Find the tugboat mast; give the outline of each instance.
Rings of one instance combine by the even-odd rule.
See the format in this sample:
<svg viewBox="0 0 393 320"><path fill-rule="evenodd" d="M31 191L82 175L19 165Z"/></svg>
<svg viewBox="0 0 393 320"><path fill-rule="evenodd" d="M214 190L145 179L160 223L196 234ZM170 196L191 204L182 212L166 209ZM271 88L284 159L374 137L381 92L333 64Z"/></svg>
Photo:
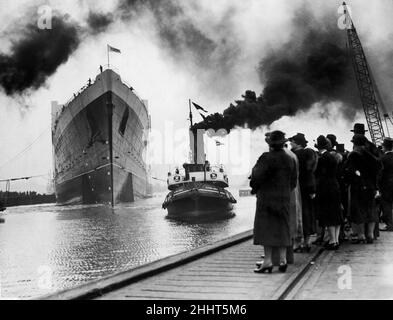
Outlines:
<svg viewBox="0 0 393 320"><path fill-rule="evenodd" d="M189 113L190 127L190 131L192 135L190 135L190 139L192 139L191 144L193 147L193 160L194 164L198 164L198 143L197 139L198 139L197 131L198 130L193 128L193 117L191 103L192 105L191 99L189 99Z"/></svg>
<svg viewBox="0 0 393 320"><path fill-rule="evenodd" d="M189 115L190 125L190 129L192 129L193 125L193 118L191 106L191 99L189 99Z"/></svg>

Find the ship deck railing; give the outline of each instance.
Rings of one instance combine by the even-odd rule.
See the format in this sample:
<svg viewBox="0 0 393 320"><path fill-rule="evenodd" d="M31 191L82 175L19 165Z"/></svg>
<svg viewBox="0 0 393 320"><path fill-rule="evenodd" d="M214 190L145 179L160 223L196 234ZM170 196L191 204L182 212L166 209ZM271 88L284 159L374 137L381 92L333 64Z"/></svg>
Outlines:
<svg viewBox="0 0 393 320"><path fill-rule="evenodd" d="M54 130L56 130L58 119L69 105L84 91L89 87L95 83L96 82L92 80L89 84L89 82L80 89L75 93L74 93L72 98L71 98L64 104L63 105L60 111L56 116L56 118L54 126ZM122 78L121 81L126 87L132 91L135 96L139 99L144 106L146 110L147 114L148 112L148 108L145 103L144 101L131 85L126 81ZM113 71L119 75L120 77L120 73L118 69L110 65L103 65L102 68L102 72L100 68L98 68L96 77L103 72L109 69Z"/></svg>
<svg viewBox="0 0 393 320"><path fill-rule="evenodd" d="M134 93L134 94L142 103L144 105L147 112L148 114L148 109L144 102L144 99L142 99L138 92L134 89L134 87L127 82L127 81L122 78L121 78L121 82ZM108 69L113 71L119 75L121 77L119 69L111 65L106 64L106 65L103 66L103 71L108 70ZM101 73L100 69L98 69L99 74Z"/></svg>

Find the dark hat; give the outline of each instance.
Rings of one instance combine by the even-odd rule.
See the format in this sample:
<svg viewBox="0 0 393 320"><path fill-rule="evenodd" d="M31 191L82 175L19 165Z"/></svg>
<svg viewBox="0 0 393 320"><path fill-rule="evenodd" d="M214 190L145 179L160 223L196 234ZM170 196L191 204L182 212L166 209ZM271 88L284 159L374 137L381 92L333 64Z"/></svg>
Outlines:
<svg viewBox="0 0 393 320"><path fill-rule="evenodd" d="M285 138L285 133L281 131L273 131L270 135L269 140L268 138L268 143L270 146L275 145L279 145L284 144L289 140Z"/></svg>
<svg viewBox="0 0 393 320"><path fill-rule="evenodd" d="M326 137L327 137L328 140L329 138L330 143L331 141L332 146L336 146L338 145L337 141L337 137L336 136L332 134L328 134Z"/></svg>
<svg viewBox="0 0 393 320"><path fill-rule="evenodd" d="M308 142L305 138L305 135L301 133L297 133L296 135L290 138L289 137L289 141L292 141L299 145L304 146L304 147L307 146Z"/></svg>
<svg viewBox="0 0 393 320"><path fill-rule="evenodd" d="M351 142L356 146L365 146L368 140L367 139L363 134L355 134L352 139Z"/></svg>
<svg viewBox="0 0 393 320"><path fill-rule="evenodd" d="M343 144L337 144L336 150L340 153L345 153L345 145Z"/></svg>
<svg viewBox="0 0 393 320"><path fill-rule="evenodd" d="M269 144L271 133L272 132L267 132L265 135L265 141Z"/></svg>
<svg viewBox="0 0 393 320"><path fill-rule="evenodd" d="M325 149L329 148L330 142L329 144L329 140L324 136L322 135L317 138L317 143L315 144L315 148L320 149Z"/></svg>
<svg viewBox="0 0 393 320"><path fill-rule="evenodd" d="M356 134L363 134L369 130L365 130L365 126L364 124L356 123L353 130L350 131L353 132Z"/></svg>
<svg viewBox="0 0 393 320"><path fill-rule="evenodd" d="M388 149L393 149L393 139L391 138L385 138L383 142L382 146Z"/></svg>

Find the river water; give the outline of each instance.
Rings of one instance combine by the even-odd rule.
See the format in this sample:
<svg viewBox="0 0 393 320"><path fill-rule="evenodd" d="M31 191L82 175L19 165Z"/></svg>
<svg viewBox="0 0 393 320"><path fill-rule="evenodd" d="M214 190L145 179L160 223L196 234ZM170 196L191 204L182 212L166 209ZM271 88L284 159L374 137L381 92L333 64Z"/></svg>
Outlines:
<svg viewBox="0 0 393 320"><path fill-rule="evenodd" d="M4 224L0 224L0 299L30 299L75 286L169 256L194 249L251 229L253 224L255 205L255 198L251 197L237 198L238 202L235 206L233 218L205 221L178 221L166 218L166 211L160 208L165 194L149 199L140 200L130 204L119 206L114 209L104 206L67 206L45 205L8 208L2 216L6 220Z"/></svg>

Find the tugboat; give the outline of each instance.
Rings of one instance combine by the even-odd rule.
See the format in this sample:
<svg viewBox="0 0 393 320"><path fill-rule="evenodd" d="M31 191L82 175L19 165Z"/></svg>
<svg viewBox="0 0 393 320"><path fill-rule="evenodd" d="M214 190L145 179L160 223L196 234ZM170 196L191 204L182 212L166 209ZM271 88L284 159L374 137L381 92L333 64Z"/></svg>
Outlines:
<svg viewBox="0 0 393 320"><path fill-rule="evenodd" d="M215 166L211 166L205 157L204 151L203 132L193 129L191 106L190 109L190 142L192 163L184 163L182 169L176 168L173 172L169 172L167 182L170 191L162 205L162 209L167 209L168 213L168 217L185 218L201 217L205 218L228 217L233 216L232 210L234 205L237 201L230 192L225 189L229 186L228 177L222 165Z"/></svg>

